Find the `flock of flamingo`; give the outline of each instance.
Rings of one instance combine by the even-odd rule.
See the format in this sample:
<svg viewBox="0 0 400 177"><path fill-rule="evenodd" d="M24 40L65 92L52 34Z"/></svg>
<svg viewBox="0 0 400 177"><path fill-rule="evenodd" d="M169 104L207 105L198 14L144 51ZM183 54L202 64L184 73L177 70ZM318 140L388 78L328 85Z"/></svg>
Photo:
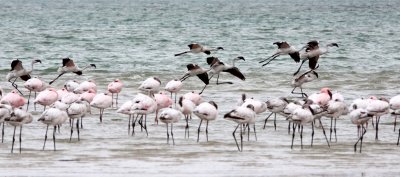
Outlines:
<svg viewBox="0 0 400 177"><path fill-rule="evenodd" d="M56 150L56 137L57 128L69 121L71 142L75 126L78 142L83 123L82 118L91 113L91 107L100 109L99 119L101 123L105 109L110 108L117 108L117 113L129 115L128 128L128 133L133 135L136 123L148 134L147 127L147 115L155 113L155 121L157 125L159 120L167 125L167 144L172 138L172 144L175 144L173 130L173 125L184 117L186 122L185 131L185 138L189 138L189 121L194 113L200 120L197 132L197 143L203 121L206 125L205 132L208 142L208 123L218 117L218 105L212 100L206 101L200 96L215 75L217 76L216 84L234 84L230 82L219 82L219 76L221 72L227 72L244 81L246 76L235 66L235 61L246 60L240 56L233 59L232 65L225 64L216 57L207 57L206 61L210 68L204 68L196 64L187 64L187 71L182 78L169 81L164 88L170 95L161 91L161 81L156 77L151 77L142 82L138 89L143 92L138 94L132 99L118 107L118 96L124 85L120 80L116 79L108 85L106 93L97 93L97 86L93 80L84 81L80 83L74 80L66 81L63 88L57 89L50 85L66 73L73 73L80 76L87 68L96 68L96 65L92 64L80 69L71 58L62 58L62 66L58 68L59 75L48 84L38 77L31 77L34 65L42 61L34 59L31 64L31 69L25 69L20 60L12 60L11 69L6 78L15 89L6 94L0 87L0 123L2 123L2 142L3 144L5 122L14 127L11 152L13 154L16 130L19 126L19 150L21 154L22 130L23 125L33 122L33 117L29 110L32 91L34 94L33 107L36 111L36 104L44 106L44 110L37 120L47 125L43 146L45 150L49 126L53 128L53 149ZM311 138L311 146L313 145L314 127L320 126L329 147L333 135L336 143L336 120L341 116L347 115L358 128L358 139L354 146L355 153L358 145L361 154L363 138L367 131L368 122L372 119L372 125L376 131L374 139L378 140L378 134L380 117L389 113L395 115L394 130L396 126L397 115L400 115L400 95L389 99L372 96L366 99L362 98L354 100L351 105L346 105L344 98L340 93L334 93L328 88L322 88L319 93L308 95L303 92L302 85L318 78L318 74L315 70L319 67L318 60L320 56L328 52L328 48L339 46L335 43L331 43L323 47L319 47L319 41L311 41L299 50L284 41L272 43L278 46L278 50L270 57L259 62L265 66L280 55L288 55L297 62L303 61L298 70L294 73L295 77L292 81L292 94L299 94L300 99L292 100L282 97L265 101L249 98L244 94L235 108L223 115L224 119L238 123L232 134L236 144L238 151L243 151L243 134L247 133L248 139L252 128L256 141L256 116L267 111L271 112L264 121L264 129L269 118L274 114L274 126L276 131L276 118L278 114L288 119L288 133L292 135L291 149L295 138L296 128L300 136L301 148L303 148L303 125L311 124L312 131ZM190 92L177 97L183 86L183 81L196 75L205 85L199 93ZM217 50L225 50L221 47L215 48L207 48L195 43L189 45L190 50L174 55L179 56L188 53L204 53L208 55ZM25 98L15 82L19 77L25 82L23 87L29 91L28 99ZM331 119L329 141L321 120L323 116ZM301 67L308 60L310 70L298 75ZM240 144L236 137L239 128ZM296 88L300 88L300 92L294 92ZM400 130L397 145L399 144Z"/></svg>

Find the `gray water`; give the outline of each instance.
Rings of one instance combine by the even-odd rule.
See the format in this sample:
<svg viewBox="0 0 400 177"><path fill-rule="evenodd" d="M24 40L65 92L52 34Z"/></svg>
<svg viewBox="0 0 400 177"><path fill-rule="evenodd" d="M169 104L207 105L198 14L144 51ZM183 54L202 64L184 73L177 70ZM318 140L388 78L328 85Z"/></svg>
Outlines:
<svg viewBox="0 0 400 177"><path fill-rule="evenodd" d="M287 135L287 122L279 115L277 119L277 131L273 130L272 121L268 122L267 129L262 130L262 123L267 113L258 116L257 127L258 142L251 133L249 142L245 137L243 153L237 151L232 135L235 124L221 118L234 107L242 92L261 100L284 96L292 97L289 83L298 65L285 55L263 68L258 63L261 59L270 56L276 49L272 42L285 40L299 48L312 39L320 40L321 45L336 41L340 47L320 58L319 79L304 86L305 93L315 93L322 87L328 87L343 94L347 103L356 98L378 95L389 98L398 94L399 56L400 2L395 0L371 1L312 1L263 1L259 0L217 1L212 0L198 1L96 1L92 0L80 1L0 1L0 79L5 78L12 60L20 58L28 68L31 59L40 59L44 62L35 66L34 74L48 81L57 76L56 70L61 64L61 58L72 57L80 67L95 62L97 69L88 71L81 78L68 73L53 85L59 89L68 79L86 80L94 78L100 92L105 91L108 83L117 77L126 84L120 96L120 104L134 97L140 83L148 77L159 76L164 86L170 80L181 77L186 70L186 64L193 63L206 67L204 54L174 57L173 54L187 50L187 44L195 42L211 47L223 46L225 50L212 54L227 62L239 55L247 59L236 64L247 77L245 82L224 73L219 79L233 81L234 85L210 85L203 95L206 101L213 100L219 105L219 118L209 124L209 142L205 142L204 129L200 138L200 143L196 143L196 131L199 121L195 116L190 123L190 140L184 139L184 120L180 121L174 128L176 146L166 144L165 125L153 125L153 115L149 116L149 138L137 128L135 136L127 136L127 116L118 114L112 109L106 109L103 124L99 123L97 110L84 120L84 128L81 132L81 141L74 140L69 143L69 125L61 127L61 134L57 134L57 152L52 152L52 142L48 141L46 151L41 150L46 126L36 121L40 111L33 112L36 120L23 128L23 154L10 154L13 127L6 126L5 142L0 145L0 176L128 176L295 176L398 176L400 171L397 161L400 157L399 147L395 145L398 133L393 131L393 118L388 115L381 117L380 141L374 141L374 131L370 126L366 135L362 153L353 153L353 145L357 139L356 128L345 116L338 121L338 141L328 149L320 128L316 129L314 147L310 147L310 127L306 126L304 130L304 149L300 150L300 141L297 135L294 150L290 149L291 136ZM202 86L195 77L186 81L182 93L200 90ZM12 87L6 80L1 79L1 86L7 93ZM329 127L329 119L322 119L325 127ZM16 81L21 88L24 82Z"/></svg>

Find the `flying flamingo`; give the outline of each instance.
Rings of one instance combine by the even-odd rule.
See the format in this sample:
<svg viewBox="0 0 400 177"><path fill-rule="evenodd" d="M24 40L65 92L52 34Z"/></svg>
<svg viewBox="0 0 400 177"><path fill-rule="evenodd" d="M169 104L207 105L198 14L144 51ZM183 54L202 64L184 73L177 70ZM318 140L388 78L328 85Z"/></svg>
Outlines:
<svg viewBox="0 0 400 177"><path fill-rule="evenodd" d="M114 94L116 94L115 103L116 101L116 107L118 107L118 95L121 91L124 85L119 79L115 79L113 82L109 83L107 90L112 94L113 101L114 99ZM113 108L113 104L112 102L112 106Z"/></svg>
<svg viewBox="0 0 400 177"><path fill-rule="evenodd" d="M147 115L155 112L157 108L157 102L153 98L143 94L140 93L136 95L132 101L133 103L131 110L132 114L142 115L141 116L139 123L141 126L141 127L145 129L145 130L148 137L147 124L146 126L147 119ZM143 116L144 118L144 124L143 121ZM136 121L135 119L134 122Z"/></svg>
<svg viewBox="0 0 400 177"><path fill-rule="evenodd" d="M36 103L41 105L45 107L43 108L46 109L46 106L50 106L51 105L58 100L58 94L56 89L52 88L48 88L39 93L34 101L35 105Z"/></svg>
<svg viewBox="0 0 400 177"><path fill-rule="evenodd" d="M190 116L190 120L192 115L194 108L195 110L196 105L192 101L188 99L184 99L184 98L182 95L179 99L178 105L179 105L178 109L180 110L185 117L186 124L185 129L185 139L186 137L186 133L188 138L189 138L189 123L188 125L189 118Z"/></svg>
<svg viewBox="0 0 400 177"><path fill-rule="evenodd" d="M281 55L289 55L296 63L300 62L300 54L299 52L305 48L307 47L305 46L300 49L301 50L296 50L294 46L289 45L289 43L285 41L282 41L278 42L274 42L273 44L278 46L278 50L271 56L259 62L260 63L262 63L268 60L269 61L261 66L265 66L268 65L271 61L275 59Z"/></svg>
<svg viewBox="0 0 400 177"><path fill-rule="evenodd" d="M264 122L264 126L263 129L265 129L267 121L272 114L274 114L274 126L276 131L276 114L283 111L285 108L289 103L289 101L285 98L280 97L282 98L277 98L269 100L266 102L267 108L271 113L268 115Z"/></svg>
<svg viewBox="0 0 400 177"><path fill-rule="evenodd" d="M305 61L309 60L309 68L312 70L316 69L318 66L317 67L318 60L320 56L325 54L328 53L328 48L331 47L339 47L337 43L331 43L327 44L325 48L320 48L319 46L319 42L314 40L309 42L308 42L306 46L306 52L299 55L302 60L302 62L298 69L293 75L296 75L300 70Z"/></svg>
<svg viewBox="0 0 400 177"><path fill-rule="evenodd" d="M47 125L46 130L45 138L43 146L43 150L45 149L45 145L46 143L48 130L49 126L53 126L54 128L53 133L53 137L54 151L56 151L56 140L55 136L56 130L58 125L60 125L65 122L68 118L67 112L65 110L61 110L56 108L50 108L45 111L42 114L39 118L38 121L39 121Z"/></svg>
<svg viewBox="0 0 400 177"><path fill-rule="evenodd" d="M80 85L80 83L78 81L74 80L68 80L65 84L64 86L66 90L70 92L74 92L74 90L78 88Z"/></svg>
<svg viewBox="0 0 400 177"><path fill-rule="evenodd" d="M87 80L89 81L85 81L79 84L79 86L75 88L73 92L77 94L80 94L89 90L89 89L93 89L96 93L97 91L97 86L94 80Z"/></svg>
<svg viewBox="0 0 400 177"><path fill-rule="evenodd" d="M192 101L197 106L203 102L203 99L200 94L198 94L193 91L191 92L189 92L183 95L184 100L185 99L188 99Z"/></svg>
<svg viewBox="0 0 400 177"><path fill-rule="evenodd" d="M50 85L60 77L65 74L70 72L74 73L78 75L82 75L83 74L82 72L87 69L91 67L97 68L95 64L91 64L81 69L77 67L72 59L68 58L64 58L63 60L62 58L62 67L59 67L58 69L58 73L60 73L56 78L52 80L49 84Z"/></svg>
<svg viewBox="0 0 400 177"><path fill-rule="evenodd" d="M35 95L35 99L38 91L39 92L40 92L46 89L46 83L40 79L36 77L34 77L28 80L24 83L24 87L29 90L29 95L27 100L28 100L27 106L26 110L28 110L30 101L31 93L33 91ZM36 111L36 104L34 107Z"/></svg>
<svg viewBox="0 0 400 177"><path fill-rule="evenodd" d="M372 119L372 115L369 114L367 110L361 108L357 108L357 104L353 106L353 111L351 111L349 115L350 115L351 122L354 124L356 124L358 129L362 128L361 130L362 132L358 131L359 136L357 141L354 145L354 151L355 153L357 149L357 145L360 141L360 154L362 150L362 144L363 138L366 132L366 128L363 126L370 120L368 119Z"/></svg>
<svg viewBox="0 0 400 177"><path fill-rule="evenodd" d="M10 118L13 111L13 109L11 105L6 101L2 101L0 104L0 124L2 124L2 142L3 144L4 136L4 128L5 120L6 118Z"/></svg>
<svg viewBox="0 0 400 177"><path fill-rule="evenodd" d="M19 76L22 80L26 81L31 78L30 74L32 73L34 69L33 67L35 63L41 63L41 60L32 60L31 65L31 70L28 70L24 68L21 61L17 59L18 60L13 60L11 64L11 69L9 73L7 74L6 79L7 81L11 83L14 88L22 95L21 91L18 90L18 86L15 83ZM14 79L14 81L10 81L13 79Z"/></svg>
<svg viewBox="0 0 400 177"><path fill-rule="evenodd" d="M391 98L389 102L390 106L390 108L393 112L391 113L395 116L394 125L394 132L396 128L397 116L400 115L400 95L398 95L396 96ZM399 131L400 133L400 130Z"/></svg>
<svg viewBox="0 0 400 177"><path fill-rule="evenodd" d="M224 119L230 120L235 122L238 124L232 134L236 143L237 147L239 151L243 151L243 131L242 129L245 124L249 124L250 122L255 121L255 118L256 114L254 111L254 107L250 104L246 106L248 107L244 107L242 106L237 108L224 115ZM239 145L236 139L235 133L239 126L240 126L240 131L241 147L239 147Z"/></svg>
<svg viewBox="0 0 400 177"><path fill-rule="evenodd" d="M93 99L91 103L90 101L90 105L96 108L100 109L100 122L102 122L102 117L104 113L104 109L111 107L112 103L112 97L108 94L110 93L98 93Z"/></svg>
<svg viewBox="0 0 400 177"><path fill-rule="evenodd" d="M332 100L329 101L328 104L326 117L331 118L330 135L330 140L331 142L332 134L332 129L333 119L334 121L334 126L333 130L335 135L335 142L337 142L336 129L336 121L340 116L345 115L348 113L348 106L345 104L343 96L339 93L336 93L332 95Z"/></svg>
<svg viewBox="0 0 400 177"><path fill-rule="evenodd" d="M217 75L217 80L216 84L234 84L231 82L218 82L219 78L219 74L222 72L228 72L238 78L244 81L245 79L245 77L237 67L235 67L235 61L241 60L245 61L245 59L241 56L240 56L233 59L232 64L231 66L224 63L219 60L218 58L214 57L208 57L207 59L207 63L210 65L211 69L210 73L211 75L209 79L209 80L215 75Z"/></svg>
<svg viewBox="0 0 400 177"><path fill-rule="evenodd" d="M198 129L197 143L198 141L199 143L199 135L202 122L204 119L206 122L206 138L208 143L208 125L209 121L214 120L217 118L218 114L218 108L217 104L213 101L208 101L210 102L204 102L199 105L194 109L193 113L199 118L200 118L200 123Z"/></svg>
<svg viewBox="0 0 400 177"><path fill-rule="evenodd" d="M290 92L293 94L301 94L302 97L308 97L306 93L303 92L302 87L303 84L309 82L313 81L318 78L318 73L313 70L310 70L306 72L299 76L294 78L291 83L292 87L294 87L292 91ZM297 88L299 87L301 92L294 92L296 88Z"/></svg>
<svg viewBox="0 0 400 177"><path fill-rule="evenodd" d="M133 115L131 111L131 108L133 104L134 103L130 100L126 102L122 105L121 106L117 111L117 113L119 113L129 115L128 130L128 135L130 134L130 130L132 115ZM132 123L132 129L134 129L135 124L134 126L133 120Z"/></svg>
<svg viewBox="0 0 400 177"><path fill-rule="evenodd" d="M166 124L167 130L167 142L169 145L169 137L168 128L168 124L171 124L171 128L170 130L173 143L173 145L175 145L174 141L173 130L173 124L178 122L182 115L183 114L179 111L175 109L170 108L167 108L163 109L160 115L160 121Z"/></svg>
<svg viewBox="0 0 400 177"><path fill-rule="evenodd" d="M160 79L156 77L151 77L149 78L148 78L144 81L141 84L138 89L142 91L146 92L150 95L148 96L152 96L159 91L159 90L161 83Z"/></svg>
<svg viewBox="0 0 400 177"><path fill-rule="evenodd" d="M205 85L199 94L201 94L209 83L209 80L207 72L211 69L205 69L196 64L189 64L186 66L188 70L180 80L182 82L188 78L193 76L197 76Z"/></svg>
<svg viewBox="0 0 400 177"><path fill-rule="evenodd" d="M161 92L157 94L154 94L154 98L157 104L156 114L155 121L158 126L158 113L161 109L170 107L171 106L173 101L172 100L171 98L162 92Z"/></svg>
<svg viewBox="0 0 400 177"><path fill-rule="evenodd" d="M177 97L177 93L182 89L183 85L181 81L177 79L175 79L170 81L166 84L165 89L165 90L171 93L171 97L172 99L172 94L175 93L175 103L176 105Z"/></svg>
<svg viewBox="0 0 400 177"><path fill-rule="evenodd" d="M28 124L32 122L33 119L31 114L19 108L14 108L13 112L11 115L11 117L5 119L6 122L13 126L14 126L13 140L12 145L11 153L13 153L14 145L15 141L15 137L16 127L19 126L20 128L20 133L19 137L20 147L19 152L21 153L22 135L22 127L24 124Z"/></svg>
<svg viewBox="0 0 400 177"><path fill-rule="evenodd" d="M212 48L209 49L205 48L201 45L196 43L191 43L193 44L189 44L188 46L190 49L191 50L180 53L174 55L177 56L188 53L193 53L195 54L200 53L204 53L208 55L212 54L211 53L211 51L224 50L222 47Z"/></svg>
<svg viewBox="0 0 400 177"><path fill-rule="evenodd" d="M22 96L21 96L17 90L14 90L12 91L4 96L5 97L2 97L1 101L5 101L9 103L13 108L17 108L21 107L27 103L27 100Z"/></svg>

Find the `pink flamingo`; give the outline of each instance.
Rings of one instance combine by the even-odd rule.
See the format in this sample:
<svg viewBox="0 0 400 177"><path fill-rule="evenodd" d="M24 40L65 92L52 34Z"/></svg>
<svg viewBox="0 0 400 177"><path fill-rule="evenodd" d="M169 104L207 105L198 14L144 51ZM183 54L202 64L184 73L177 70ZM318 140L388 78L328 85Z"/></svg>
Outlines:
<svg viewBox="0 0 400 177"><path fill-rule="evenodd" d="M391 113L395 116L394 125L394 132L396 128L397 116L400 115L400 95L398 95L396 96L391 98L389 102L390 106L390 108L393 112ZM400 128L399 131L400 133Z"/></svg>
<svg viewBox="0 0 400 177"><path fill-rule="evenodd" d="M169 137L168 128L168 124L171 124L171 130L170 128L173 144L174 145L175 145L174 141L173 130L173 124L178 122L182 115L183 114L179 111L175 109L169 108L165 108L161 113L160 117L160 121L166 124L167 128L167 142L169 145Z"/></svg>
<svg viewBox="0 0 400 177"><path fill-rule="evenodd" d="M271 112L265 120L263 129L265 129L267 121L272 114L274 114L274 126L276 131L276 114L283 111L285 108L289 103L289 101L285 98L276 98L274 99L269 100L266 102L267 108L270 112ZM290 130L290 123L289 125L289 132Z"/></svg>
<svg viewBox="0 0 400 177"><path fill-rule="evenodd" d="M77 88L75 88L73 92L77 94L80 94L84 92L90 90L88 89L93 89L96 93L97 91L97 86L95 82L96 81L91 80L87 80L89 81L85 81L81 83L80 84Z"/></svg>
<svg viewBox="0 0 400 177"><path fill-rule="evenodd" d="M320 91L320 93L316 93L309 96L308 99L312 100L314 104L317 104L321 106L321 107L325 107L329 104L328 103L332 98L332 94L330 89L328 88L322 88Z"/></svg>
<svg viewBox="0 0 400 177"><path fill-rule="evenodd" d="M242 94L242 98L243 104L240 106L245 107L246 107L251 104L253 107L256 114L260 114L266 111L267 109L267 104L265 102L252 98L247 98L246 100L246 95L244 94ZM255 124L255 121L253 122L252 120L253 127L255 138L256 142L257 140ZM249 141L250 131L250 125L246 125L248 129L248 139ZM276 131L276 127L275 125L275 129ZM276 125L276 120L275 123Z"/></svg>
<svg viewBox="0 0 400 177"><path fill-rule="evenodd" d="M104 109L111 107L112 103L112 97L108 94L110 93L100 93L95 96L90 104L92 106L96 108L100 109L100 122L102 122L102 117L104 113Z"/></svg>
<svg viewBox="0 0 400 177"><path fill-rule="evenodd" d="M340 116L345 115L348 113L348 107L345 103L344 101L344 97L339 93L336 93L332 95L332 100L331 100L328 102L327 113L325 116L331 119L330 134L330 140L331 142L332 134L332 129L333 121L334 119L334 124L333 131L335 135L335 142L337 142L336 129L336 121Z"/></svg>
<svg viewBox="0 0 400 177"><path fill-rule="evenodd" d="M154 93L158 92L160 87L161 83L160 79L156 77L152 77L148 78L144 81L141 84L138 89L145 92L148 92L149 96L153 96L154 94Z"/></svg>
<svg viewBox="0 0 400 177"><path fill-rule="evenodd" d="M368 114L374 115L376 119L375 130L376 128L376 133L375 140L378 140L378 132L379 128L378 128L381 116L386 114L389 113L389 109L390 107L389 102L388 100L384 98L379 98L381 99L372 99L370 103L368 105L366 109L368 112Z"/></svg>
<svg viewBox="0 0 400 177"><path fill-rule="evenodd" d="M80 83L78 81L74 80L69 80L65 83L64 87L65 87L67 91L72 92L77 88L79 87Z"/></svg>
<svg viewBox="0 0 400 177"><path fill-rule="evenodd" d="M197 106L203 102L203 99L200 94L196 93L193 91L191 92L187 92L189 93L184 94L183 98L186 99L190 100Z"/></svg>
<svg viewBox="0 0 400 177"><path fill-rule="evenodd" d="M57 127L58 126L65 122L68 118L68 115L66 111L55 108L50 108L45 111L42 114L38 120L39 121L47 125L44 143L43 148L44 151L45 147L45 146L47 138L47 134L49 126L50 125L54 127L53 133L53 137L54 151L56 151L56 140L55 135Z"/></svg>
<svg viewBox="0 0 400 177"><path fill-rule="evenodd" d="M46 89L46 83L44 82L40 79L36 77L34 77L28 80L24 83L24 87L29 90L29 95L27 100L28 100L27 106L26 110L28 110L30 102L31 92L33 91L35 95L35 99L38 91L39 92L40 92ZM36 111L36 104L34 107Z"/></svg>
<svg viewBox="0 0 400 177"><path fill-rule="evenodd" d="M178 109L180 110L185 117L186 122L185 131L185 137L186 139L186 133L188 138L189 138L189 123L188 125L189 118L189 116L191 120L193 110L195 109L196 105L192 101L188 99L184 99L183 96L181 96L178 103L179 107Z"/></svg>
<svg viewBox="0 0 400 177"><path fill-rule="evenodd" d="M58 98L58 100L61 100L65 95L69 93L66 88L62 88L62 89L57 90Z"/></svg>
<svg viewBox="0 0 400 177"><path fill-rule="evenodd" d="M176 105L177 97L177 93L182 89L183 85L183 84L180 80L176 79L170 81L166 84L165 89L165 90L171 93L171 97L172 99L172 94L175 93L175 103Z"/></svg>
<svg viewBox="0 0 400 177"><path fill-rule="evenodd" d="M79 95L72 92L70 92L66 93L61 99L61 103L62 102L69 105L69 104L73 104L71 103L78 101L80 99Z"/></svg>
<svg viewBox="0 0 400 177"><path fill-rule="evenodd" d="M155 100L157 104L156 114L155 121L158 126L158 114L159 110L164 109L162 108L167 108L171 106L173 102L171 98L163 93L164 92L160 92L160 93L154 95Z"/></svg>
<svg viewBox="0 0 400 177"><path fill-rule="evenodd" d="M139 121L139 123L141 126L141 127L145 129L147 136L148 136L147 126L146 123L147 115L155 112L157 108L157 102L153 98L143 94L140 93L135 96L135 97L132 101L133 103L131 109L131 113L134 114L141 115L141 117ZM137 118L137 116L133 122L135 123ZM143 116L144 118L144 125L143 122ZM134 134L134 133L135 132L131 133Z"/></svg>
<svg viewBox="0 0 400 177"><path fill-rule="evenodd" d="M86 101L90 103L96 95L96 94L95 90L91 89L88 89L90 90L84 92L81 94L80 95L81 98Z"/></svg>
<svg viewBox="0 0 400 177"><path fill-rule="evenodd" d="M131 111L131 106L132 108L133 102L130 100L126 102L122 105L121 106L117 111L117 113L119 113L129 115L128 128L128 135L130 134L130 130L132 115L133 115ZM134 130L134 123L132 123L132 127Z"/></svg>
<svg viewBox="0 0 400 177"><path fill-rule="evenodd" d="M370 120L368 119L372 119L373 116L371 114L370 115L366 109L358 108L357 105L353 105L353 109L350 113L350 118L352 123L357 125L358 131L357 131L359 136L357 141L354 145L354 152L356 152L358 142L360 142L360 154L362 149L362 144L363 138L366 132L366 128L363 126ZM360 127L362 128L361 131L361 137L360 134Z"/></svg>
<svg viewBox="0 0 400 177"><path fill-rule="evenodd" d="M13 110L12 106L6 101L2 101L0 104L0 124L2 124L2 142L3 144L4 136L4 128L5 120L6 118L10 118Z"/></svg>
<svg viewBox="0 0 400 177"><path fill-rule="evenodd" d="M20 133L19 137L20 147L19 152L21 153L22 135L22 127L24 124L28 124L32 122L33 119L31 114L19 108L14 108L14 110L10 117L5 119L6 122L13 126L14 126L13 140L12 145L11 153L13 153L14 145L15 141L15 137L16 127L19 126L20 128Z"/></svg>
<svg viewBox="0 0 400 177"><path fill-rule="evenodd" d="M12 91L3 97L1 101L7 101L13 108L17 108L21 107L27 103L27 100L25 98L21 96L17 90L14 90Z"/></svg>
<svg viewBox="0 0 400 177"><path fill-rule="evenodd" d="M116 107L118 107L118 95L121 91L124 85L119 79L116 79L108 85L108 89L107 89L111 94L112 92L112 97L114 101L114 94L116 94L116 100L115 98L116 102L115 100L116 104ZM113 104L112 102L112 106L113 108Z"/></svg>
<svg viewBox="0 0 400 177"><path fill-rule="evenodd" d="M49 106L56 102L58 99L58 94L56 89L52 88L48 88L38 94L38 95L34 101L34 103L37 103L45 107L43 108L46 109L46 106Z"/></svg>
<svg viewBox="0 0 400 177"><path fill-rule="evenodd" d="M217 120L216 119L218 115L218 106L214 101L210 101L208 102L204 102L197 106L193 111L193 112L200 120L200 121L197 133L198 133L197 140L198 143L199 141L199 136L202 123L203 120L206 121L206 139L208 143L208 127L209 121L213 120ZM189 133L189 130L188 131Z"/></svg>

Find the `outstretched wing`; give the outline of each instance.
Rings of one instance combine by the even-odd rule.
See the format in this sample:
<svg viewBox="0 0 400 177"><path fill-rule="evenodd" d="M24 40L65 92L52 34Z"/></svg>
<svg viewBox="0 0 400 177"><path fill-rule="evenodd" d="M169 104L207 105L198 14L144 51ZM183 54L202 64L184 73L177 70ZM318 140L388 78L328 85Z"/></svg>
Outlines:
<svg viewBox="0 0 400 177"><path fill-rule="evenodd" d="M309 68L312 70L316 69L317 63L318 63L319 55L316 56L311 58L309 58Z"/></svg>
<svg viewBox="0 0 400 177"><path fill-rule="evenodd" d="M209 84L209 80L208 75L205 71L205 73L199 74L197 75L199 79L201 79L203 82L204 83L207 85Z"/></svg>
<svg viewBox="0 0 400 177"><path fill-rule="evenodd" d="M74 67L75 65L72 59L68 58L64 58L63 61L63 68L64 66L69 67Z"/></svg>
<svg viewBox="0 0 400 177"><path fill-rule="evenodd" d="M212 57L214 56L210 57L207 57L207 61L208 65L212 66L213 65L218 62L220 62L220 60L216 57Z"/></svg>
<svg viewBox="0 0 400 177"><path fill-rule="evenodd" d="M9 71L14 71L12 70L18 71L23 69L22 62L21 61L17 59L18 60L13 60L11 64L11 70Z"/></svg>
<svg viewBox="0 0 400 177"><path fill-rule="evenodd" d="M245 77L240 71L237 67L233 67L225 70L223 70L223 72L227 72L241 79L241 80L245 80Z"/></svg>

